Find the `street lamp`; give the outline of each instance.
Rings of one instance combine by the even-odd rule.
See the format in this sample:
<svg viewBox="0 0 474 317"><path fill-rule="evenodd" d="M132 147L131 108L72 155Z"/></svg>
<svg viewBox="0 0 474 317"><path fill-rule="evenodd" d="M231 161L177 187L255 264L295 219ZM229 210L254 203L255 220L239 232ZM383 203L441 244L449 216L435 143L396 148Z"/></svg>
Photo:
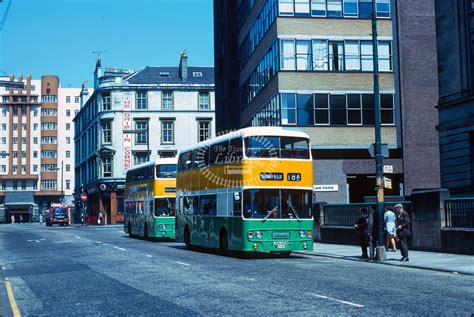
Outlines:
<svg viewBox="0 0 474 317"><path fill-rule="evenodd" d="M151 160L150 159L149 146L149 122L147 122L147 128L144 130L136 130L138 129L132 130L123 130L123 134L140 134L146 132L146 139L147 153L146 151L147 157L147 161Z"/></svg>
<svg viewBox="0 0 474 317"><path fill-rule="evenodd" d="M48 171L57 171L61 170L61 203L65 202L64 201L64 183L63 185L64 179L64 161L61 161L61 168L56 167L48 169L50 170Z"/></svg>

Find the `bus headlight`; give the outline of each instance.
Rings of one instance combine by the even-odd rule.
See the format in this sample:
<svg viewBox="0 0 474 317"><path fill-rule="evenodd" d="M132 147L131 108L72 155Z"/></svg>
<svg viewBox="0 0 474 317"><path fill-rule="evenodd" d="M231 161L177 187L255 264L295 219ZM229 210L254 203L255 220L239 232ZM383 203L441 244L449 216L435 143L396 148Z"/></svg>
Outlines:
<svg viewBox="0 0 474 317"><path fill-rule="evenodd" d="M263 236L262 232L260 231L256 231L256 237L257 239L261 239Z"/></svg>
<svg viewBox="0 0 474 317"><path fill-rule="evenodd" d="M248 234L248 239L253 239L253 231L249 231Z"/></svg>
<svg viewBox="0 0 474 317"><path fill-rule="evenodd" d="M308 238L312 238L312 231L308 231Z"/></svg>
<svg viewBox="0 0 474 317"><path fill-rule="evenodd" d="M300 231L300 233L299 233L301 238L305 238L306 236L306 232L304 231Z"/></svg>

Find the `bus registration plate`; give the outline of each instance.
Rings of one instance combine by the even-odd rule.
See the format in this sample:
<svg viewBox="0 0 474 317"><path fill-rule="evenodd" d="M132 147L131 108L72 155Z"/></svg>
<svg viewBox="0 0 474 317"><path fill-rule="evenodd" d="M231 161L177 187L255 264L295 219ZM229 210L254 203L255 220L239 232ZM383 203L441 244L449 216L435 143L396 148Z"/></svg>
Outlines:
<svg viewBox="0 0 474 317"><path fill-rule="evenodd" d="M272 243L276 246L276 248L282 249L287 247L288 246L288 242L286 241L279 241L277 242Z"/></svg>

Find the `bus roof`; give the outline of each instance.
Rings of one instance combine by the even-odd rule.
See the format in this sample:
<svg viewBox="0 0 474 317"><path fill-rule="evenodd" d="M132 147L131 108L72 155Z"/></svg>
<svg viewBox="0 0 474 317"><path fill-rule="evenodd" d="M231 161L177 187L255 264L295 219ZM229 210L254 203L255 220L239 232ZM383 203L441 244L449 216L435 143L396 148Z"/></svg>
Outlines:
<svg viewBox="0 0 474 317"><path fill-rule="evenodd" d="M175 158L157 158L154 162L152 161L147 162L140 164L128 169L127 172L140 169L146 167L159 165L166 164L177 164L177 157L173 157Z"/></svg>
<svg viewBox="0 0 474 317"><path fill-rule="evenodd" d="M233 131L223 135L210 139L201 142L189 147L184 148L178 152L178 157L182 153L191 151L202 147L211 145L237 138L243 138L253 136L284 136L304 138L309 139L309 136L306 132L292 128L274 127L249 127L234 131Z"/></svg>

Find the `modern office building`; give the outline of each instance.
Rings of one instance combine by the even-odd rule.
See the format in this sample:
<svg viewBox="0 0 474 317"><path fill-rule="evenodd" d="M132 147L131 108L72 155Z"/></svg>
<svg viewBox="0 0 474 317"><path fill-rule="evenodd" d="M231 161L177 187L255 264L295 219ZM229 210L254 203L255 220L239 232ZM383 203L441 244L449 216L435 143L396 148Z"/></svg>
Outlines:
<svg viewBox="0 0 474 317"><path fill-rule="evenodd" d="M179 67L147 67L138 71L102 68L100 59L97 62L95 72L95 89L74 120L76 124L75 129L76 162L75 169L76 180L75 187L75 195L78 201L82 193L87 193L87 215L92 216L102 210L107 216L107 221L112 224L123 220L123 198L126 171L132 166L161 157L174 157L180 149L215 136L214 93L214 69L210 67L188 67L188 56L184 51L180 57ZM83 92L84 100L87 96L87 91Z"/></svg>
<svg viewBox="0 0 474 317"><path fill-rule="evenodd" d="M439 74L439 124L438 128L439 134L441 166L441 179L442 187L449 189L452 196L465 196L474 194L474 2L470 0L436 0L436 22Z"/></svg>
<svg viewBox="0 0 474 317"><path fill-rule="evenodd" d="M329 202L360 202L375 193L375 163L368 150L374 139L373 51L371 34L372 0L238 0L224 1L214 0L214 15L216 84L216 123L218 132L248 126L281 126L301 129L310 134L314 161L314 178L317 200ZM416 41L423 41L428 34L425 26L414 23L417 17L428 14L422 10L411 12L412 9L430 9L428 5L406 0L395 1L377 0L376 8L381 96L382 142L388 145L389 155L385 160L385 170L392 181L392 189L386 189L386 196L408 196L414 188L439 186L439 159L429 156L437 151L436 123L422 120L425 111L429 120L436 116L435 109L437 94L436 79L436 69L431 65L426 69L414 63L412 54L430 45L435 46L434 40L426 44L417 43L418 47L405 47L405 43L412 44L414 32L419 32ZM428 80L417 82L409 77L417 78L423 75L431 76ZM414 91L421 86L426 96L415 96ZM434 18L432 4L430 25L434 29ZM416 134L428 135L428 140L420 140ZM410 124L403 123L412 119Z"/></svg>
<svg viewBox="0 0 474 317"><path fill-rule="evenodd" d="M0 179L1 183L0 194L0 221L10 221L11 214L18 218L21 213L25 221L37 220L39 214L48 209L51 203L60 202L72 204L73 199L74 167L73 118L79 107L79 88L62 88L59 84L59 78L55 76L42 76L41 80L32 80L30 76L25 79L21 76L16 79L12 76L1 79L15 83L24 83L23 88L0 88L1 101L0 106Z"/></svg>

